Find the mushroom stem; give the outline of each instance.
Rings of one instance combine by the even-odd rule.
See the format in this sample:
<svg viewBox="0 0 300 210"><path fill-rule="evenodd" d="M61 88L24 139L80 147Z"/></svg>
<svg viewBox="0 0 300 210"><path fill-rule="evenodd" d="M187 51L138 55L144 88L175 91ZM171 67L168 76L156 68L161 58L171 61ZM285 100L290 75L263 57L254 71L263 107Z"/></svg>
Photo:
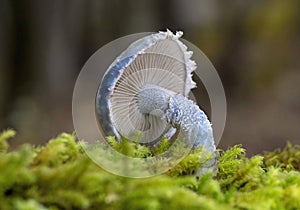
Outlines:
<svg viewBox="0 0 300 210"><path fill-rule="evenodd" d="M171 123L172 126L180 129L181 135L185 138L187 142L192 142L194 149L201 147L203 147L204 151L204 155L210 154L213 157L207 161L195 172L197 175L201 175L207 172L212 172L215 176L217 171L218 156L216 152L216 147L214 142L212 126L206 115L193 101L188 99L180 94L178 94L170 98L169 107L166 111L166 115L167 122Z"/></svg>
<svg viewBox="0 0 300 210"><path fill-rule="evenodd" d="M205 163L196 173L198 174L202 174L208 171L215 171L217 163L216 147L215 147L212 128L211 124L204 112L192 101L188 99L182 95L171 92L163 88L156 86L147 86L139 93L138 98L138 103L140 112L144 114L152 114L163 118L174 127L180 129L180 133L185 140L189 143L192 142L194 149L199 148L200 146L204 148L206 154L211 153L213 156L213 158Z"/></svg>

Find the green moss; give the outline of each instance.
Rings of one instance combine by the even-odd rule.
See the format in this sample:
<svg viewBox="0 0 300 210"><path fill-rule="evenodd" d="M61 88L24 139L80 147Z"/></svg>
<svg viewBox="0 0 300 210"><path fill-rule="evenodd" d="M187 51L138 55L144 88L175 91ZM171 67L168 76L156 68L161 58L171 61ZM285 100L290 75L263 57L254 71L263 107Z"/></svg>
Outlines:
<svg viewBox="0 0 300 210"><path fill-rule="evenodd" d="M2 152L6 152L9 146L7 142L8 139L14 137L16 134L17 133L13 130L8 130L4 132L0 135L0 153Z"/></svg>
<svg viewBox="0 0 300 210"><path fill-rule="evenodd" d="M214 177L208 173L198 179L190 175L204 160L201 156L203 149L193 151L178 165L166 174L146 179L133 179L121 177L108 173L92 162L84 152L81 145L72 134L61 134L57 138L50 140L46 146L37 148L30 145L23 145L18 150L8 152L7 139L14 136L14 131L8 130L0 135L0 209L127 209L246 209L300 209L300 179L299 166L299 146L288 144L285 149L254 156L248 159L245 155L245 150L239 145L235 146L224 151L219 151L219 165L218 174ZM112 137L108 138L111 146L135 157L148 157L163 152L170 144L165 140L154 148L149 148L130 142L126 142L120 145Z"/></svg>
<svg viewBox="0 0 300 210"><path fill-rule="evenodd" d="M279 148L272 152L265 152L264 155L265 159L264 164L267 167L271 166L275 166L288 170L296 170L300 171L300 145L293 145L289 142L288 142L286 147L282 149Z"/></svg>

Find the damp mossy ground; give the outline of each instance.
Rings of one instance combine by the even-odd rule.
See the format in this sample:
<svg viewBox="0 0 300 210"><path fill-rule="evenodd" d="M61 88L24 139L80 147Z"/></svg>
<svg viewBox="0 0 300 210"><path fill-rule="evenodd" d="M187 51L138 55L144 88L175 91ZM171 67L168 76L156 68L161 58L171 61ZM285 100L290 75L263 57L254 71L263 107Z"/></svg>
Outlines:
<svg viewBox="0 0 300 210"><path fill-rule="evenodd" d="M265 153L247 158L245 154L245 150L240 144L219 152L219 167L217 175L214 177L209 173L198 179L190 175L196 166L202 161L199 154L203 151L201 149L191 152L177 167L165 174L150 178L140 179L125 178L111 174L103 170L86 155L80 143L74 135L64 133L51 140L44 146L23 145L17 150L9 151L7 140L15 135L15 131L9 130L2 133L0 137L0 209L22 209L26 210L41 209L151 209L240 209L244 210L249 209L267 210L300 209L300 174L299 170L300 156L300 146L287 144L286 148ZM126 151L133 155L140 157L146 157L163 151L168 145L165 141L153 151L133 144L126 144ZM111 138L110 143L115 143Z"/></svg>

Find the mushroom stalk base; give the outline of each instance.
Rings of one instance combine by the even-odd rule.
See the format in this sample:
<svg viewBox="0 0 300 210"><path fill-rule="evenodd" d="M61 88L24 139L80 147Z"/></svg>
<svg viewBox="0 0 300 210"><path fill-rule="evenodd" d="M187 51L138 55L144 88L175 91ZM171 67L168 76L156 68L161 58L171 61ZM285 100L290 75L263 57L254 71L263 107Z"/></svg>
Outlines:
<svg viewBox="0 0 300 210"><path fill-rule="evenodd" d="M209 171L216 172L217 160L216 148L214 143L213 132L211 124L204 112L192 101L181 95L156 86L152 86L150 87L146 87L142 90L138 96L138 101L140 112L144 114L151 114L159 116L163 118L174 127L180 130L180 135L184 138L186 138L186 141L193 144L193 148L203 147L205 152L213 154L213 158L204 163L200 169L195 174L202 174Z"/></svg>

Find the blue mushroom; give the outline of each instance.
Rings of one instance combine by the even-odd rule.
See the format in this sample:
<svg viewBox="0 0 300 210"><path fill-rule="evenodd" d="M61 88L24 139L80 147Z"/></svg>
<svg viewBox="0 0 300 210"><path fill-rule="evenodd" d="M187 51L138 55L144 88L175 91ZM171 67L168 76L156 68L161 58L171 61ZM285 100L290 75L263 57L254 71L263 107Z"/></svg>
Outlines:
<svg viewBox="0 0 300 210"><path fill-rule="evenodd" d="M206 152L213 154L213 158L205 163L196 173L201 174L216 169L217 161L216 149L213 136L213 132L211 124L204 112L192 101L188 97L190 90L196 86L192 79L192 73L196 68L196 63L191 59L192 53L179 39L183 33L179 31L175 34L168 30L165 32L161 32L149 35L133 43L110 65L103 78L98 90L96 100L96 109L101 129L105 136L115 136L120 141L122 136L132 139L137 131L144 133L140 143L152 146L158 143L163 136L170 138L176 134L185 138L187 143L191 143L193 148L203 147Z"/></svg>

